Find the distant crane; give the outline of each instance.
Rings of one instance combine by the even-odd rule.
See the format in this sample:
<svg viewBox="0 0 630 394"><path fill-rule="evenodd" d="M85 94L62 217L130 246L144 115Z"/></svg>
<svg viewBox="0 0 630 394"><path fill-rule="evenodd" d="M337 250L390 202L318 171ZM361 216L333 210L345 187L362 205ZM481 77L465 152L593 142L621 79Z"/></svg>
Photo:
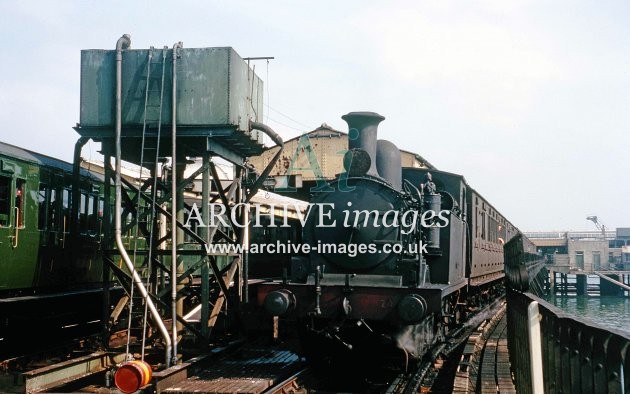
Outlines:
<svg viewBox="0 0 630 394"><path fill-rule="evenodd" d="M589 216L585 219L591 221L592 221L601 232L603 238L606 238L606 232L605 234L606 229L606 226L602 223L599 221L597 216Z"/></svg>

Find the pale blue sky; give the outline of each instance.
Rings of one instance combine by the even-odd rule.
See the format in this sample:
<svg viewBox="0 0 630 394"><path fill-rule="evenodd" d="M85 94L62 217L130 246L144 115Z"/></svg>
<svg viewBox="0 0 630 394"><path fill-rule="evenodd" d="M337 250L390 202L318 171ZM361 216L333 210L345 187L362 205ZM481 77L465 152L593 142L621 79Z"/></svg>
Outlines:
<svg viewBox="0 0 630 394"><path fill-rule="evenodd" d="M473 2L427 1L322 1L303 3L288 1L22 1L0 1L0 31L3 54L0 64L0 140L70 161L77 136L72 127L79 119L79 94L80 50L94 48L112 49L122 33L131 33L133 48L160 47L182 40L185 47L232 46L242 56L275 56L268 67L260 61L255 69L265 82L271 107L267 122L287 140L324 122L346 132L346 124L339 117L350 111L372 110L385 116L378 137L391 140L401 148L421 154L440 169L461 174L521 230L596 230L586 216L596 214L607 227L630 226L628 167L630 111L630 1L517 1L489 0ZM92 143L83 153L95 152L99 145Z"/></svg>

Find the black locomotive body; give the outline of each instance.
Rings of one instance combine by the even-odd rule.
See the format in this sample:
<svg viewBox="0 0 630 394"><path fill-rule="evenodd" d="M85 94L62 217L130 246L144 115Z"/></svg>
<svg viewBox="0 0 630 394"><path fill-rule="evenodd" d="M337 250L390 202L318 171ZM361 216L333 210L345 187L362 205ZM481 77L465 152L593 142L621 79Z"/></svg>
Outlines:
<svg viewBox="0 0 630 394"><path fill-rule="evenodd" d="M308 256L294 257L288 274L281 280L264 282L257 287L257 302L271 314L297 324L306 357L316 365L347 373L347 364L351 363L366 376L380 369L405 369L412 361L421 359L451 329L464 322L468 314L497 296L502 291L503 265L502 243L516 233L515 228L466 183L462 176L434 170L400 167L400 151L391 142L376 139L377 124L385 118L375 113L358 112L342 116L349 124L349 150L344 159L345 172L328 185L328 190L314 193L303 231L304 241L311 245Z"/></svg>

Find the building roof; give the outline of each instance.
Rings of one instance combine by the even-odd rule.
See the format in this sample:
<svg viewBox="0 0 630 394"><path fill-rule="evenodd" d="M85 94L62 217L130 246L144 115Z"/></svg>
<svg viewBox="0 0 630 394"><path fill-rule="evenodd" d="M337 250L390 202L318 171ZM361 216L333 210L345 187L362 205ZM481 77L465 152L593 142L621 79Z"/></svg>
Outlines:
<svg viewBox="0 0 630 394"><path fill-rule="evenodd" d="M334 129L326 123L322 123L319 127L309 132L305 133L310 138L347 138L347 133ZM423 163L427 168L432 169L437 169L430 162L420 155L420 154L402 149L399 148L400 152L405 154L412 155L419 161ZM283 142L287 144L292 141L295 141L302 137L302 135L295 137ZM277 148L277 146L273 146L265 149L265 151L272 149Z"/></svg>

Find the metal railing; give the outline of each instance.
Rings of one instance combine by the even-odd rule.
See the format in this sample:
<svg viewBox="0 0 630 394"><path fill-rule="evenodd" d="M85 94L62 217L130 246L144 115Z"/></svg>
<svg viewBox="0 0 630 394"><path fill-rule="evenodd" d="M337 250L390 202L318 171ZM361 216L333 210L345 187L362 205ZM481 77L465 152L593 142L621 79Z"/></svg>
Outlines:
<svg viewBox="0 0 630 394"><path fill-rule="evenodd" d="M544 393L630 393L630 333L612 329L608 329L566 313L540 298L530 293L507 289L508 344L511 366L515 376L515 383L518 393L539 393L542 386ZM539 330L539 343L531 333ZM538 369L542 369L542 383L537 375ZM536 304L537 310L532 318L532 309Z"/></svg>
<svg viewBox="0 0 630 394"><path fill-rule="evenodd" d="M522 233L527 237L531 239L563 239L570 238L574 239L579 238L602 238L602 231L542 231L540 232L528 232ZM605 239L616 239L616 231L605 231Z"/></svg>

